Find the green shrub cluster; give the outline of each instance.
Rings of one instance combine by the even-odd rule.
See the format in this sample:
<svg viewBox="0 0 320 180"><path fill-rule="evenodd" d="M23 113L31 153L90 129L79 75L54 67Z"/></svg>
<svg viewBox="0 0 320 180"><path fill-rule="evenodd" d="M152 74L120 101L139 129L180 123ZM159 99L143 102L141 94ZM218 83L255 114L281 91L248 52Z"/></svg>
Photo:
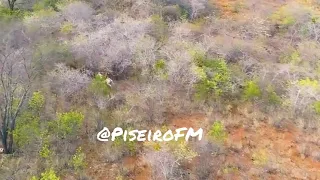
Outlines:
<svg viewBox="0 0 320 180"><path fill-rule="evenodd" d="M72 111L70 112L58 114L58 119L55 121L51 122L49 126L53 129L51 130L58 132L58 135L63 138L66 138L67 135L72 135L76 134L79 130L81 126L84 119L84 115L81 113Z"/></svg>
<svg viewBox="0 0 320 180"><path fill-rule="evenodd" d="M251 80L246 82L244 87L243 96L244 100L254 100L261 97L261 91L259 85L254 81Z"/></svg>
<svg viewBox="0 0 320 180"><path fill-rule="evenodd" d="M200 80L196 85L196 97L200 99L210 99L216 97L218 97L229 91L231 87L231 74L229 69L224 59L210 59L205 57L207 56L200 54L196 53L194 56L194 61L198 68L197 69L198 74L200 78Z"/></svg>
<svg viewBox="0 0 320 180"><path fill-rule="evenodd" d="M13 132L13 137L18 148L22 148L26 145L32 143L30 142L35 141L40 134L40 116L39 114L41 109L43 108L45 99L43 94L39 91L35 92L34 92L32 97L31 98L28 103L28 109L23 112L19 117L17 120L15 129Z"/></svg>
<svg viewBox="0 0 320 180"><path fill-rule="evenodd" d="M225 130L223 125L221 121L215 121L211 127L208 133L209 137L215 141L219 142L223 142L227 137L227 132Z"/></svg>
<svg viewBox="0 0 320 180"><path fill-rule="evenodd" d="M100 74L97 74L92 81L90 86L89 89L92 93L99 95L107 96L110 95L111 91L111 87L108 86L106 82L107 77Z"/></svg>

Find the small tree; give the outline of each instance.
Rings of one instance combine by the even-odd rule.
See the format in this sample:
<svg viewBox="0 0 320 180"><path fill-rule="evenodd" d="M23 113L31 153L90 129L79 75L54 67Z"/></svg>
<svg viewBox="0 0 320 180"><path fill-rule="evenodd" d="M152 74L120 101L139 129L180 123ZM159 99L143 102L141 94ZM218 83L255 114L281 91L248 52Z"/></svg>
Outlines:
<svg viewBox="0 0 320 180"><path fill-rule="evenodd" d="M243 98L246 100L253 100L260 97L261 96L261 92L260 88L256 82L252 81L247 81L245 86L243 94Z"/></svg>
<svg viewBox="0 0 320 180"><path fill-rule="evenodd" d="M15 51L9 50L2 53L0 50L0 116L1 120L0 139L1 137L5 153L13 153L13 133L12 133L15 128L18 115L19 115L24 103L27 99L27 96L31 89L32 81L35 77L34 70L30 62L24 55L24 50L17 50Z"/></svg>

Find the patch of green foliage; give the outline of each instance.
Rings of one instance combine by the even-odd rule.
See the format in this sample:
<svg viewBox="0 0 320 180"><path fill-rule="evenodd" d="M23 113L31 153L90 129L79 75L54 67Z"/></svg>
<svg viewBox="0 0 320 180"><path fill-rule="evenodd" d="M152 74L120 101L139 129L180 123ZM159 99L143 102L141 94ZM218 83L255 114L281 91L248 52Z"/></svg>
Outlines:
<svg viewBox="0 0 320 180"><path fill-rule="evenodd" d="M75 151L77 152L73 155L70 163L73 168L78 172L79 172L84 169L86 165L85 160L85 154L83 152L81 147L80 147Z"/></svg>
<svg viewBox="0 0 320 180"><path fill-rule="evenodd" d="M46 172L41 173L41 178L38 180L60 180L60 179L57 175L55 171L53 169L49 169L49 170L44 171Z"/></svg>
<svg viewBox="0 0 320 180"><path fill-rule="evenodd" d="M261 97L261 91L259 86L255 81L249 80L251 81L247 81L244 87L243 96L244 100L253 100Z"/></svg>
<svg viewBox="0 0 320 180"><path fill-rule="evenodd" d="M57 175L55 171L51 168L52 169L47 169L45 172L41 173L41 177L39 178L35 176L32 176L31 180L60 180L60 179Z"/></svg>
<svg viewBox="0 0 320 180"><path fill-rule="evenodd" d="M156 61L154 65L154 70L155 74L159 75L162 79L167 79L168 75L166 68L166 64L164 59L160 59Z"/></svg>
<svg viewBox="0 0 320 180"><path fill-rule="evenodd" d="M66 138L67 135L73 135L77 133L81 126L84 119L84 115L82 113L78 112L71 111L71 112L64 113L58 114L58 119L55 121L51 122L50 126L54 129L53 130L57 131L59 136L63 138Z"/></svg>
<svg viewBox="0 0 320 180"><path fill-rule="evenodd" d="M40 116L39 114L44 105L45 98L41 91L36 91L38 92L34 92L32 97L31 98L28 103L28 109L24 111L23 112L18 118L16 124L15 130L13 132L13 137L17 146L17 147L22 148L33 141L35 141L40 134Z"/></svg>
<svg viewBox="0 0 320 180"><path fill-rule="evenodd" d="M73 29L73 24L69 22L64 22L61 27L60 30L62 33L67 34L71 33Z"/></svg>
<svg viewBox="0 0 320 180"><path fill-rule="evenodd" d="M38 92L34 92L32 98L30 99L28 105L30 110L31 108L34 111L40 111L41 109L42 108L43 108L45 102L45 98L41 91L36 91Z"/></svg>
<svg viewBox="0 0 320 180"><path fill-rule="evenodd" d="M283 63L290 63L294 65L297 65L301 63L302 61L302 59L301 59L299 51L295 50L293 52L288 55L284 55L280 57L280 62Z"/></svg>
<svg viewBox="0 0 320 180"><path fill-rule="evenodd" d="M293 15L289 10L287 6L282 6L282 7L277 10L277 11L273 13L271 17L271 21L279 26L280 29L285 29L292 25L296 22L296 20Z"/></svg>
<svg viewBox="0 0 320 180"><path fill-rule="evenodd" d="M180 20L184 21L189 19L190 15L187 9L183 8L184 7L179 6L180 16Z"/></svg>
<svg viewBox="0 0 320 180"><path fill-rule="evenodd" d="M186 141L182 140L177 140L179 141L175 141L169 142L169 145L173 152L173 153L177 159L189 160L197 156L198 155L197 152L193 151L188 145Z"/></svg>
<svg viewBox="0 0 320 180"><path fill-rule="evenodd" d="M217 142L223 142L227 137L227 132L225 130L223 125L221 121L215 121L211 127L208 133L209 137L213 140Z"/></svg>
<svg viewBox="0 0 320 180"><path fill-rule="evenodd" d="M17 119L16 126L13 132L13 136L15 143L16 144L18 148L23 148L30 143L36 140L37 138L40 134L40 123L39 125L40 118L36 116L29 112L25 112Z"/></svg>
<svg viewBox="0 0 320 180"><path fill-rule="evenodd" d="M54 9L52 10L58 11L57 4L61 1L59 0L38 0L33 7L33 10L36 11L42 10L45 9Z"/></svg>
<svg viewBox="0 0 320 180"><path fill-rule="evenodd" d="M268 102L273 105L281 105L282 101L281 97L278 95L277 94L272 86L268 86L267 91Z"/></svg>
<svg viewBox="0 0 320 180"><path fill-rule="evenodd" d="M49 147L49 143L46 141L45 141L42 146L39 152L40 157L45 159L48 158L49 158L52 153Z"/></svg>
<svg viewBox="0 0 320 180"><path fill-rule="evenodd" d="M31 13L29 13L29 12L18 9L11 10L8 8L4 7L0 5L0 20L7 22L15 19L23 19L23 17Z"/></svg>
<svg viewBox="0 0 320 180"><path fill-rule="evenodd" d="M200 79L200 80L196 85L195 90L196 88L196 97L199 99L209 99L214 97L218 97L229 91L229 90L231 86L231 74L229 69L226 63L223 59L212 59L206 58L206 56L202 54L198 53L194 54L194 61L197 66L197 72Z"/></svg>
<svg viewBox="0 0 320 180"><path fill-rule="evenodd" d="M114 143L113 141L113 146L116 147L125 148L123 149L128 149L129 153L132 155L136 154L137 150L137 145L138 145L136 140L134 141L125 141L123 140L123 136L118 136L120 137L116 137Z"/></svg>
<svg viewBox="0 0 320 180"><path fill-rule="evenodd" d="M308 77L307 78L299 80L298 83L298 85L304 87L302 86L306 87L310 87L314 89L318 89L319 88L319 84L317 80L313 80Z"/></svg>
<svg viewBox="0 0 320 180"><path fill-rule="evenodd" d="M317 115L320 115L320 101L317 101L313 103L313 108Z"/></svg>
<svg viewBox="0 0 320 180"><path fill-rule="evenodd" d="M89 90L90 91L93 93L98 95L109 96L111 92L111 87L108 86L106 82L107 77L100 74L97 74L92 81L90 85Z"/></svg>

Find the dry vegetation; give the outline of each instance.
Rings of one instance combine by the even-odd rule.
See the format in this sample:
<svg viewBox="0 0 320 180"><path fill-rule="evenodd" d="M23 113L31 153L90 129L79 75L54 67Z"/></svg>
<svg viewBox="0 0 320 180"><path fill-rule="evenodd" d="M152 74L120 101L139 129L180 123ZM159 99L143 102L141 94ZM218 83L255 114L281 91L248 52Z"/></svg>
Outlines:
<svg viewBox="0 0 320 180"><path fill-rule="evenodd" d="M0 146L4 151L0 155L0 180L113 179L117 180L128 179L187 179L194 180L217 179L320 179L320 39L320 2L316 0L82 0L0 0ZM205 136L201 141L179 142L124 142L120 140L104 143L96 141L96 134L105 126L112 129L118 126L128 129L174 129L182 127L204 128ZM114 80L108 84L107 79Z"/></svg>

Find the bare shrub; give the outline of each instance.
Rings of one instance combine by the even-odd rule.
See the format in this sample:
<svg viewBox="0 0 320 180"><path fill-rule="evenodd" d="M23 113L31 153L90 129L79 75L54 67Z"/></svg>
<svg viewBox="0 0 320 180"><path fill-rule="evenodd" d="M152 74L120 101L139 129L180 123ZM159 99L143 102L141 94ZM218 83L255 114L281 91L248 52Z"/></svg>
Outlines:
<svg viewBox="0 0 320 180"><path fill-rule="evenodd" d="M77 70L74 70L67 67L63 64L57 64L56 67L50 75L51 79L53 82L53 87L59 94L64 95L67 97L74 95L87 87L90 81L90 78L86 75L81 73Z"/></svg>
<svg viewBox="0 0 320 180"><path fill-rule="evenodd" d="M76 24L82 21L88 21L92 16L94 12L94 11L89 5L89 4L82 2L75 2L68 5L63 9L62 13L64 16L68 21Z"/></svg>
<svg viewBox="0 0 320 180"><path fill-rule="evenodd" d="M148 84L144 86L140 87L136 87L133 89L127 94L126 95L127 103L131 108L131 114L135 116L135 121L143 120L147 120L147 122L150 122L161 123L164 121L164 117L166 110L166 106L168 102L168 98L170 97L170 93L169 93L167 88L164 88L165 84L155 83L153 84ZM161 90L157 87L162 86Z"/></svg>
<svg viewBox="0 0 320 180"><path fill-rule="evenodd" d="M83 58L87 59L86 66L91 70L95 72L101 71L102 72L106 72L117 78L124 78L128 76L132 71L131 70L133 66L133 59L136 47L139 41L144 35L146 31L148 24L142 21L136 21L132 19L117 19L112 23L107 25L96 31L97 32L84 33L77 38L72 42L72 48L74 52L79 58Z"/></svg>
<svg viewBox="0 0 320 180"><path fill-rule="evenodd" d="M176 46L176 42L173 38L171 41L172 43L168 44L162 48L160 52L162 53L167 60L168 78L169 83L173 86L178 90L182 90L183 89L188 91L189 93L192 89L194 84L198 80L198 76L195 71L195 66L193 62L193 58L189 52L182 46L184 45L178 46Z"/></svg>
<svg viewBox="0 0 320 180"><path fill-rule="evenodd" d="M146 162L147 162L151 165L152 169L152 175L153 179L175 179L179 177L179 166L175 158L170 152L162 151L158 151L156 152L147 152L144 157Z"/></svg>

